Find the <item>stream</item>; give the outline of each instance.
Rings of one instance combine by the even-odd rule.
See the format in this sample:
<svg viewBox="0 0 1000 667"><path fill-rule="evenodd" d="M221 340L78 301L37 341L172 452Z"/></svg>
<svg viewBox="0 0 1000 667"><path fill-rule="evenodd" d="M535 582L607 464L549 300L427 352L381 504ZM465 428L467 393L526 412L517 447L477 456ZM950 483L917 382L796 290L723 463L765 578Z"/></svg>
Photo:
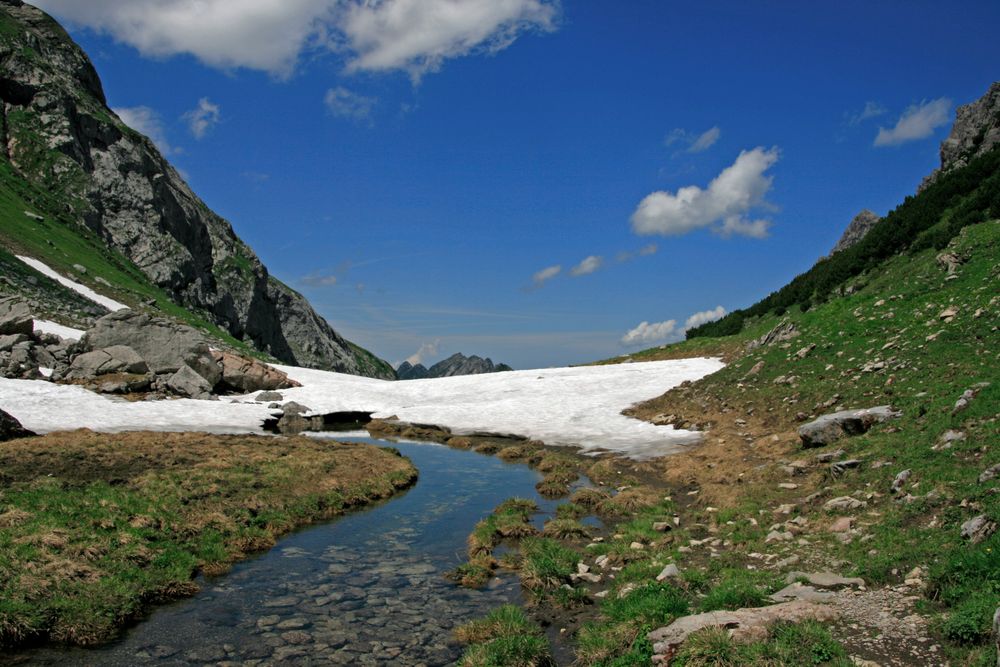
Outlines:
<svg viewBox="0 0 1000 667"><path fill-rule="evenodd" d="M116 642L97 649L38 649L18 656L32 665L92 665L99 666L236 664L351 665L448 665L459 658L463 649L452 639L454 628L503 604L521 602L520 585L512 574L494 580L483 590L466 590L444 579L444 574L464 560L466 538L475 523L512 495L534 499L543 511L534 518L539 527L560 501L544 500L533 489L541 475L523 465L507 464L495 458L432 444L338 437L396 448L416 465L421 476L414 487L385 502L285 537L267 553L240 563L223 577L201 580L202 592L189 599L159 607Z"/></svg>

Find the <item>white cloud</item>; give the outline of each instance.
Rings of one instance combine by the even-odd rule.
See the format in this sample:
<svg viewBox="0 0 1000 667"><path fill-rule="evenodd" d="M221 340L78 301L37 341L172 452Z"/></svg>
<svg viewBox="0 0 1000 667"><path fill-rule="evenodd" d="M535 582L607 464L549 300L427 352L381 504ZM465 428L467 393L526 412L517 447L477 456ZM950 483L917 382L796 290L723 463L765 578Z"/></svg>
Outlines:
<svg viewBox="0 0 1000 667"><path fill-rule="evenodd" d="M245 67L283 76L291 75L304 52L324 49L343 52L350 70L380 71L405 70L416 80L425 73L437 70L445 60L481 51L496 52L508 47L525 30L554 31L559 13L559 0L240 0L50 0L34 0L38 6L68 22L103 32L153 58L189 53L209 66L226 69Z"/></svg>
<svg viewBox="0 0 1000 667"><path fill-rule="evenodd" d="M421 363L426 359L431 358L437 355L440 343L440 339L430 343L425 343L420 347L418 351L405 360L412 365L416 365Z"/></svg>
<svg viewBox="0 0 1000 667"><path fill-rule="evenodd" d="M707 310L693 314L685 321L684 331L688 330L709 322L715 321L724 317L727 313L726 309L720 305L712 310Z"/></svg>
<svg viewBox="0 0 1000 667"><path fill-rule="evenodd" d="M325 104L330 113L335 116L361 121L369 118L376 102L375 98L367 97L353 92L343 87L339 86L328 90L325 96Z"/></svg>
<svg viewBox="0 0 1000 667"><path fill-rule="evenodd" d="M670 320L652 324L645 321L641 322L638 326L626 333L621 340L622 344L628 346L640 344L650 344L665 340L676 332L676 320Z"/></svg>
<svg viewBox="0 0 1000 667"><path fill-rule="evenodd" d="M899 145L908 142L925 138L932 135L935 129L948 124L950 118L951 100L947 98L940 98L930 101L924 101L917 105L913 105L906 109L893 128L888 129L881 126L873 144L878 147Z"/></svg>
<svg viewBox="0 0 1000 667"><path fill-rule="evenodd" d="M113 109L114 113L129 127L148 137L164 155L174 154L179 151L168 142L161 118L156 111L146 106L136 106L138 107L117 108Z"/></svg>
<svg viewBox="0 0 1000 667"><path fill-rule="evenodd" d="M338 18L338 26L353 57L348 64L349 71L373 71L406 70L416 82L424 73L437 71L445 60L475 52L499 52L514 42L521 32L528 30L553 31L560 11L558 2L541 0L384 0L380 2L349 2Z"/></svg>
<svg viewBox="0 0 1000 667"><path fill-rule="evenodd" d="M655 192L644 198L630 219L634 233L645 235L683 235L705 227L723 237L738 235L759 238L767 237L771 222L766 219L753 219L748 216L752 210L771 207L764 198L772 187L773 177L764 173L780 159L777 147L768 150L758 147L752 150L741 152L735 162L724 170L704 189L697 186L682 187L675 193L661 191Z"/></svg>
<svg viewBox="0 0 1000 667"><path fill-rule="evenodd" d="M658 245L655 243L651 243L641 248L638 253L641 256L650 256L656 254L658 251Z"/></svg>
<svg viewBox="0 0 1000 667"><path fill-rule="evenodd" d="M193 136L197 139L201 139L220 121L221 115L221 109L219 105L213 103L207 98L201 98L196 108L184 114L182 118L186 121Z"/></svg>
<svg viewBox="0 0 1000 667"><path fill-rule="evenodd" d="M688 153L699 153L705 151L716 143L721 136L721 132L720 128L716 126L711 128L698 136L687 150Z"/></svg>
<svg viewBox="0 0 1000 667"><path fill-rule="evenodd" d="M324 274L321 272L316 272L307 276L303 277L300 281L302 284L313 287L327 287L336 285L338 282L338 277L334 275Z"/></svg>
<svg viewBox="0 0 1000 667"><path fill-rule="evenodd" d="M548 281L560 274L562 270L562 265L555 265L543 269L535 273L532 277L532 281L536 288L541 286Z"/></svg>
<svg viewBox="0 0 1000 667"><path fill-rule="evenodd" d="M699 134L695 134L682 128L676 128L667 135L664 140L665 146L671 147L678 143L686 147L683 152L690 153L700 153L710 148L718 141L721 136L721 130L717 125Z"/></svg>
<svg viewBox="0 0 1000 667"><path fill-rule="evenodd" d="M855 126L869 119L881 116L888 112L888 109L879 103L874 101L868 101L860 112L855 113L848 115L847 124L851 126Z"/></svg>
<svg viewBox="0 0 1000 667"><path fill-rule="evenodd" d="M571 269L570 274L575 277L591 274L595 272L603 266L604 261L602 257L593 255L587 257L577 265Z"/></svg>

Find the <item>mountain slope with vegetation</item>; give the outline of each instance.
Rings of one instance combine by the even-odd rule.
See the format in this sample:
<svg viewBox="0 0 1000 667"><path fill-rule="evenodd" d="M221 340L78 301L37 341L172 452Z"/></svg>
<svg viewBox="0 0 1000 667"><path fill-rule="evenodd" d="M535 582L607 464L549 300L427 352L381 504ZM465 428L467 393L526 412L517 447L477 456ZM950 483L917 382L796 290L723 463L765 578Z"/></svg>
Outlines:
<svg viewBox="0 0 1000 667"><path fill-rule="evenodd" d="M41 11L18 0L0 1L0 97L2 113L0 144L0 244L11 254L25 254L42 260L60 272L132 306L144 306L203 327L230 344L243 345L287 363L375 377L395 378L390 365L341 338L301 295L271 276L252 250L238 238L229 223L214 213L197 197L149 139L127 126L108 108L100 81L89 59L55 21ZM37 274L12 275L1 288L14 293L32 287L43 311L67 324L86 325L97 313L68 303L64 292L48 290Z"/></svg>

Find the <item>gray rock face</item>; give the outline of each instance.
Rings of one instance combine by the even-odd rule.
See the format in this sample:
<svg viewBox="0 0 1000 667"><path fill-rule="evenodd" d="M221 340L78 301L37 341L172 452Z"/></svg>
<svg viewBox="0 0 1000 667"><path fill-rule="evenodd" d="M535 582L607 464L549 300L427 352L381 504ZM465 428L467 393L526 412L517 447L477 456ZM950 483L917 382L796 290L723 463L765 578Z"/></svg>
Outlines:
<svg viewBox="0 0 1000 667"><path fill-rule="evenodd" d="M0 335L20 335L31 336L33 332L33 319L28 306L15 297L0 299Z"/></svg>
<svg viewBox="0 0 1000 667"><path fill-rule="evenodd" d="M36 434L23 428L19 421L15 418L2 410L0 410L0 442L12 439L34 436Z"/></svg>
<svg viewBox="0 0 1000 667"><path fill-rule="evenodd" d="M167 381L167 386L173 393L192 398L207 398L211 395L212 386L196 371L191 367L185 364L180 367Z"/></svg>
<svg viewBox="0 0 1000 667"><path fill-rule="evenodd" d="M71 379L79 378L83 379L118 373L139 374L146 374L149 370L147 363L130 347L122 345L117 345L79 355L73 359L67 377Z"/></svg>
<svg viewBox="0 0 1000 667"><path fill-rule="evenodd" d="M1000 82L994 82L983 97L956 110L956 118L948 138L943 141L940 148L941 166L925 179L919 189L924 189L944 174L966 165L975 158L988 152L1000 144Z"/></svg>
<svg viewBox="0 0 1000 667"><path fill-rule="evenodd" d="M490 358L483 359L475 355L468 357L461 353L457 353L426 370L420 363L413 367L407 362L403 362L397 370L397 375L400 380L428 378L435 378L501 372L512 370L510 366L503 364L494 364Z"/></svg>
<svg viewBox="0 0 1000 667"><path fill-rule="evenodd" d="M805 424L799 428L799 435L804 447L809 448L826 446L845 437L863 434L869 430L873 425L900 416L900 413L894 410L889 406L879 406L874 408L855 410L847 410L822 416L812 422Z"/></svg>
<svg viewBox="0 0 1000 667"><path fill-rule="evenodd" d="M854 245L863 239L875 224L879 222L881 218L873 212L865 208L853 218L840 239L832 249L831 254L841 251Z"/></svg>
<svg viewBox="0 0 1000 667"><path fill-rule="evenodd" d="M102 85L89 59L53 19L33 6L10 0L0 3L2 18L16 26L0 35L0 110L3 114L2 145L18 174L41 188L58 195L67 212L134 263L153 282L165 290L177 303L204 313L226 331L287 363L375 377L394 378L389 365L342 339L302 296L273 278L250 248L236 236L230 224L207 208L148 139L127 126L108 109Z"/></svg>

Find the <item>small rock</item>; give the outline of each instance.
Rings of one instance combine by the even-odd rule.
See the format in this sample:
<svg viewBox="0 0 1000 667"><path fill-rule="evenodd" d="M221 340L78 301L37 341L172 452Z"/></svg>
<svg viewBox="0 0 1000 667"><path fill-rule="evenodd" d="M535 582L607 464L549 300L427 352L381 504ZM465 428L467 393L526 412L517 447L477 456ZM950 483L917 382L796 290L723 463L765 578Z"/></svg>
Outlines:
<svg viewBox="0 0 1000 667"><path fill-rule="evenodd" d="M846 533L853 529L854 519L853 517L839 517L829 526L829 531L833 533Z"/></svg>
<svg viewBox="0 0 1000 667"><path fill-rule="evenodd" d="M993 479L1000 475L1000 463L987 469L981 473L978 479L978 483L984 483Z"/></svg>
<svg viewBox="0 0 1000 667"><path fill-rule="evenodd" d="M939 314L938 318L946 323L950 323L959 313L958 309L953 306L946 309Z"/></svg>
<svg viewBox="0 0 1000 667"><path fill-rule="evenodd" d="M790 532L782 532L774 530L767 535L765 539L765 543L769 543L781 541L788 541L794 538L793 534Z"/></svg>
<svg viewBox="0 0 1000 667"><path fill-rule="evenodd" d="M868 504L850 496L842 496L830 500L825 503L824 509L828 511L839 510L853 510L858 509L867 505Z"/></svg>
<svg viewBox="0 0 1000 667"><path fill-rule="evenodd" d="M789 483L781 483L777 486L781 489L787 490L791 490L798 489L800 485L793 483Z"/></svg>
<svg viewBox="0 0 1000 667"><path fill-rule="evenodd" d="M894 410L889 406L879 406L874 408L854 410L845 410L823 416L800 427L798 433L804 447L809 448L826 446L845 437L859 435L866 432L875 424L899 417L901 413Z"/></svg>
<svg viewBox="0 0 1000 667"><path fill-rule="evenodd" d="M846 453L843 449L831 452L823 453L816 456L816 460L821 463L828 463L842 456Z"/></svg>
<svg viewBox="0 0 1000 667"><path fill-rule="evenodd" d="M653 530L659 532L667 532L673 529L673 525L669 522L655 522L651 525Z"/></svg>
<svg viewBox="0 0 1000 667"><path fill-rule="evenodd" d="M897 495L910 478L912 474L912 470L906 469L897 474L891 486L890 492Z"/></svg>
<svg viewBox="0 0 1000 667"><path fill-rule="evenodd" d="M680 572L677 566L671 563L664 567L664 569L656 576L656 581L661 582L667 579L679 577L680 576Z"/></svg>
<svg viewBox="0 0 1000 667"><path fill-rule="evenodd" d="M832 463L830 467L832 475L836 477L842 475L849 469L857 468L861 465L862 461L855 459L848 460L844 460Z"/></svg>
<svg viewBox="0 0 1000 667"><path fill-rule="evenodd" d="M961 537L969 540L974 544L980 543L992 535L997 530L997 524L985 515L980 515L963 523L961 530Z"/></svg>

